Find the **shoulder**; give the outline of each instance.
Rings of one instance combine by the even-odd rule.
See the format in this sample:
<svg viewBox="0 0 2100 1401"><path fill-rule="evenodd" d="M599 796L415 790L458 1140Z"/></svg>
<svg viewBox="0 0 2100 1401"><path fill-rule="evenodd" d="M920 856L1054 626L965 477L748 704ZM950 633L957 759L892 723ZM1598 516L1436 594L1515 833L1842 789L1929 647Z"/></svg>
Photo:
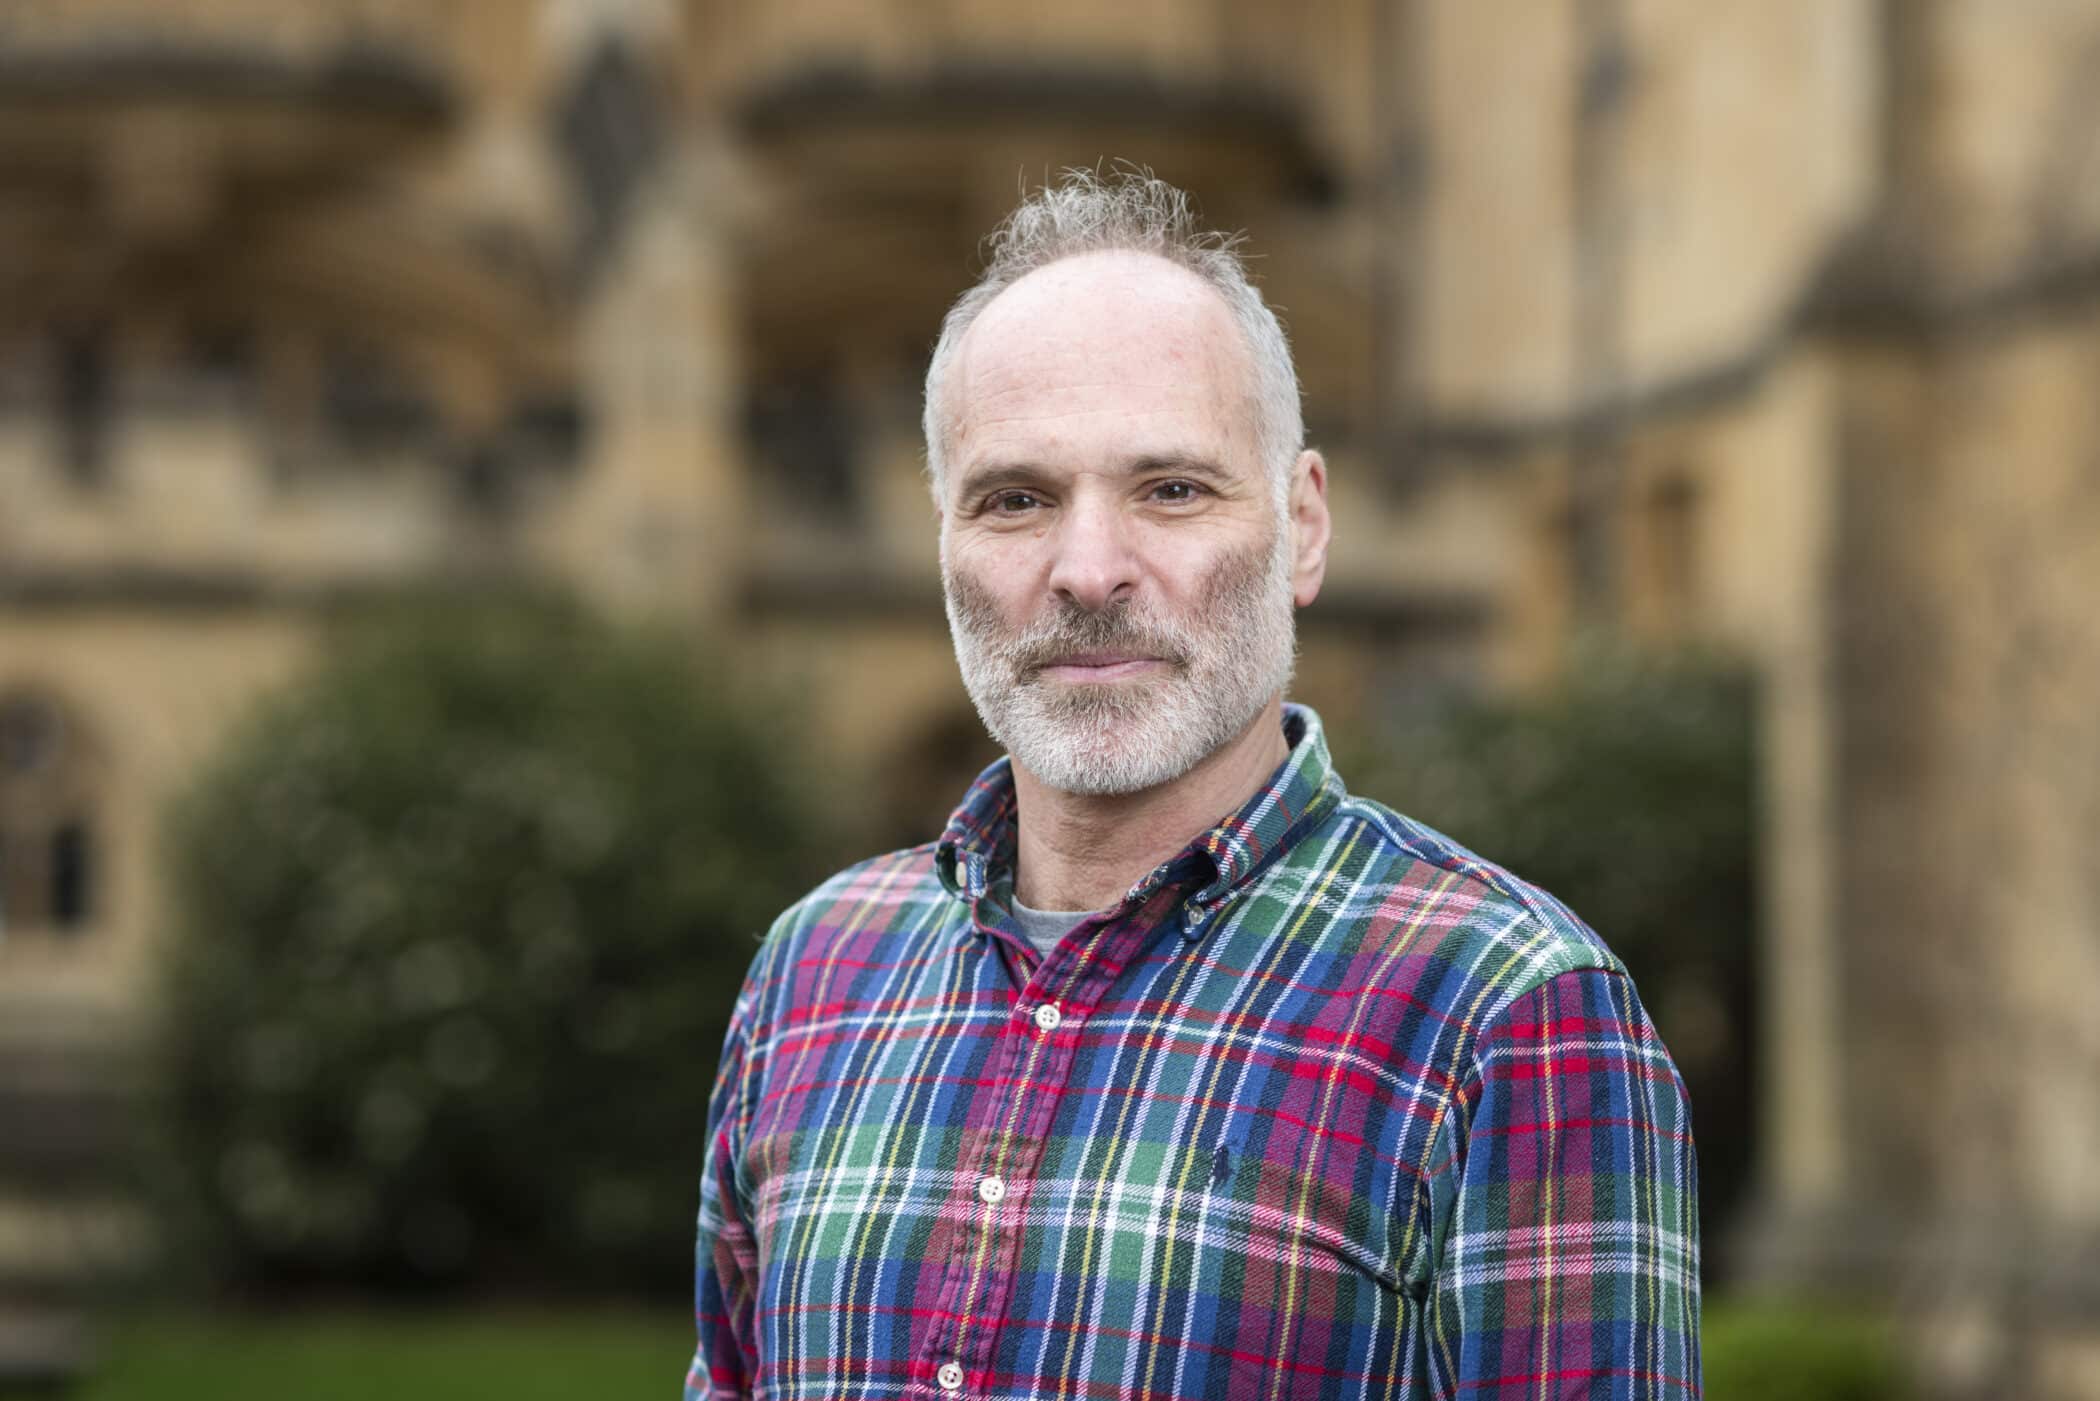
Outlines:
<svg viewBox="0 0 2100 1401"><path fill-rule="evenodd" d="M1445 1070L1443 1105L1477 1099L1495 1076L1515 1082L1582 1067L1590 1090L1611 1081L1634 1085L1649 1121L1688 1133L1683 1085L1623 963L1594 930L1558 898L1428 826L1373 800L1347 796L1320 835L1331 841L1354 841L1373 854L1363 859L1367 946L1389 951L1414 1004L1426 1013L1409 1045L1422 1062ZM1440 1115L1444 1129L1459 1127Z"/></svg>
<svg viewBox="0 0 2100 1401"><path fill-rule="evenodd" d="M944 926L960 909L935 872L933 842L868 858L830 876L788 907L775 919L754 955L744 989L745 1000L762 1002L791 988L794 969L816 962L834 964L872 958L879 946L889 958L899 934L931 933Z"/></svg>
<svg viewBox="0 0 2100 1401"><path fill-rule="evenodd" d="M781 914L767 937L769 943L782 938L806 937L816 931L864 928L949 898L937 875L934 859L935 845L931 842L868 858L838 872L818 884Z"/></svg>
<svg viewBox="0 0 2100 1401"><path fill-rule="evenodd" d="M1384 948L1414 964L1433 963L1439 972L1439 998L1475 1029L1492 1022L1515 1001L1565 973L1594 972L1623 978L1626 969L1604 940L1558 898L1427 825L1374 800L1351 794L1344 797L1313 839L1353 853L1346 864L1354 869L1346 896L1359 913L1368 949Z"/></svg>
<svg viewBox="0 0 2100 1401"><path fill-rule="evenodd" d="M843 869L821 882L782 912L765 936L760 957L793 960L849 954L855 944L936 923L956 904L936 872L933 842L874 856Z"/></svg>

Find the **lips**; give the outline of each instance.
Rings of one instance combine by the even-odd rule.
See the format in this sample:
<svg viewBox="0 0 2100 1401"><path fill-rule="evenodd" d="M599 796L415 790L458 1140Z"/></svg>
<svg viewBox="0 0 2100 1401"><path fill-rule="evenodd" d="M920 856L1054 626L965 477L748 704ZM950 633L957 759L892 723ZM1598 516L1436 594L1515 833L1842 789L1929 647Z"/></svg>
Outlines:
<svg viewBox="0 0 2100 1401"><path fill-rule="evenodd" d="M1098 683L1153 674L1161 670L1185 670L1192 651L1187 639L1174 629L1142 616L1126 605L1093 613L1069 607L1036 624L1003 649L1014 680L1023 683L1040 678L1068 684Z"/></svg>
<svg viewBox="0 0 2100 1401"><path fill-rule="evenodd" d="M1063 656L1040 663L1034 670L1039 675L1049 675L1052 679L1083 683L1098 683L1114 681L1146 674L1168 665L1164 659L1148 655L1129 655L1105 653L1081 653Z"/></svg>
<svg viewBox="0 0 2100 1401"><path fill-rule="evenodd" d="M1149 655L1100 652L1087 652L1070 654L1049 659L1041 664L1046 667L1076 667L1099 668L1111 667L1128 663L1160 660Z"/></svg>

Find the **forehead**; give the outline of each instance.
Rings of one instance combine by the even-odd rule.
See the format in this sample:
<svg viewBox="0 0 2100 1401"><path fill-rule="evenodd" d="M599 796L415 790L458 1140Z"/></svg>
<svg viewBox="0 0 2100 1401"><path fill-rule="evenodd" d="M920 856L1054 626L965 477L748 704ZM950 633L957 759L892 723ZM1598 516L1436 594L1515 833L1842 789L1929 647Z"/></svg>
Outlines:
<svg viewBox="0 0 2100 1401"><path fill-rule="evenodd" d="M1238 326L1221 295L1195 274L1148 253L1106 252L1071 257L1032 272L995 298L976 319L959 347L949 390L956 459L966 463L982 453L1042 441L1078 450L1107 434L1129 438L1132 452L1199 447L1224 456L1250 451L1252 367ZM1149 435L1180 441L1143 442Z"/></svg>

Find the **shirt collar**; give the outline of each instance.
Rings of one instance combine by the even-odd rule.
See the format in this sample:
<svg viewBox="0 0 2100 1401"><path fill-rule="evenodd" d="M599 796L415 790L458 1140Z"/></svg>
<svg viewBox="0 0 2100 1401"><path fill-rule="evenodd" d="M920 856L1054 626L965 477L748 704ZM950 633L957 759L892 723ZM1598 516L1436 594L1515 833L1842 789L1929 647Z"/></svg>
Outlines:
<svg viewBox="0 0 2100 1401"><path fill-rule="evenodd" d="M1185 930L1192 939L1210 924L1209 916L1226 903L1236 891L1339 803L1345 791L1333 769L1321 721L1308 706L1285 704L1282 721L1290 752L1267 782L1238 809L1140 880L1125 897L1126 905L1141 901L1162 883L1177 876L1199 886L1186 902ZM952 816L935 852L936 873L949 892L973 904L1002 881L1010 883L1014 856L1016 803L1010 760L1004 756L982 772Z"/></svg>

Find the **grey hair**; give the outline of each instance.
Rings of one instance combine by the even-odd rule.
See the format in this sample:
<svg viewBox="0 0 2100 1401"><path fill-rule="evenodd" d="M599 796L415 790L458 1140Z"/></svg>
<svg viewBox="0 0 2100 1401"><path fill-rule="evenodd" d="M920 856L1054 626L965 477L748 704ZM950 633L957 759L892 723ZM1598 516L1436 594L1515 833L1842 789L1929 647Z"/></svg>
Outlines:
<svg viewBox="0 0 2100 1401"><path fill-rule="evenodd" d="M980 280L957 299L945 317L925 380L923 420L928 474L938 505L945 475L947 439L953 423L943 387L962 339L988 304L1025 275L1063 259L1092 252L1129 251L1153 254L1198 276L1224 299L1243 336L1253 370L1252 414L1258 454L1269 472L1279 512L1287 499L1292 468L1302 450L1304 434L1299 385L1287 337L1279 320L1250 281L1238 249L1241 237L1200 229L1188 195L1142 168L1116 168L1106 173L1077 167L1025 199L988 239L989 262Z"/></svg>

